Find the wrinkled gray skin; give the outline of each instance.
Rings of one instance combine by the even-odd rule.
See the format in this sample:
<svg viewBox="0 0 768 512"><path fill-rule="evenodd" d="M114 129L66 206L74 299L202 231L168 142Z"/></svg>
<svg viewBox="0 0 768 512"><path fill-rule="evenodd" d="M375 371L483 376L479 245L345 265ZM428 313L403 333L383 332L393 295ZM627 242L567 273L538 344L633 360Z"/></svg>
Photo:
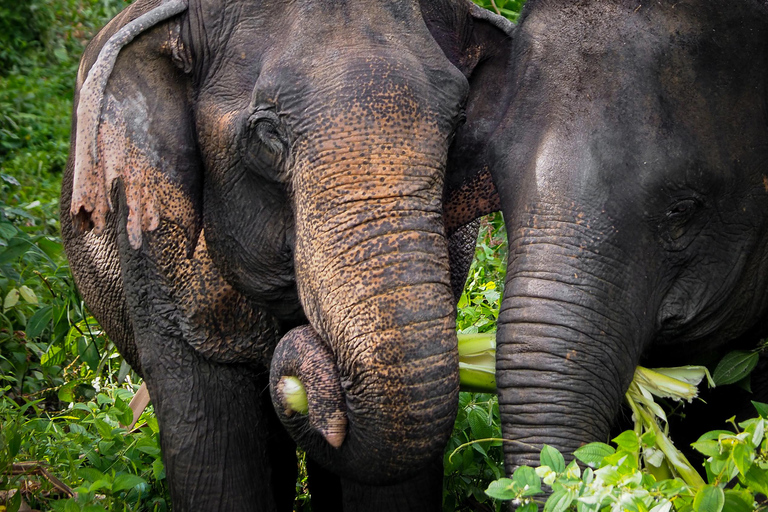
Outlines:
<svg viewBox="0 0 768 512"><path fill-rule="evenodd" d="M292 434L312 433L308 444L310 480L315 510L440 510L441 453L452 428L458 391L454 295L464 282L476 227L461 227L494 208L492 194L480 194L475 169L445 176L446 154L469 98L467 78L496 62L489 41L506 38L507 23L480 13L467 2L449 2L440 17L413 1L316 0L304 1L138 0L106 26L87 48L79 70L71 156L64 179L61 207L62 233L74 276L87 304L128 361L146 380L160 424L162 449L174 510L290 510L295 490L295 447L275 417L267 390L267 371L277 341L293 326L310 323L302 332L325 353L320 387L341 395L340 409L314 423L303 421ZM281 351L289 364L298 351ZM429 31L449 50L448 59Z"/></svg>
<svg viewBox="0 0 768 512"><path fill-rule="evenodd" d="M768 14L764 3L753 0L611 1L529 0L508 51L514 62L496 97L508 98L508 106L498 115L491 111L480 118L494 143L472 165L489 165L500 195L509 238L509 264L498 329L497 379L504 438L520 441L504 444L507 472L522 464L537 464L539 449L545 442L567 453L590 441L606 441L637 364L670 366L741 347L753 347L765 330L768 283L768 126L766 103L768 63ZM766 399L764 384L759 382L752 399ZM468 126L478 122L468 112Z"/></svg>

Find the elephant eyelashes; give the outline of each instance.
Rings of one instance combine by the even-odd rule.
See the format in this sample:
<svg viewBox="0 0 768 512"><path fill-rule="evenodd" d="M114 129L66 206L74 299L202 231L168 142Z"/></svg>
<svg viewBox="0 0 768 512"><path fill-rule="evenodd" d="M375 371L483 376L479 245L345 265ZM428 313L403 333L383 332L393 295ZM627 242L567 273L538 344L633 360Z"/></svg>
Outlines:
<svg viewBox="0 0 768 512"><path fill-rule="evenodd" d="M287 136L276 113L270 109L257 108L246 118L244 130L245 134L241 139L241 154L247 166L258 172L275 179L281 181L280 175L287 157L289 145Z"/></svg>
<svg viewBox="0 0 768 512"><path fill-rule="evenodd" d="M668 248L671 250L681 250L688 246L687 242L682 245L679 243L685 234L689 232L689 225L691 220L702 205L701 201L695 198L686 198L673 203L666 211L660 227L662 234L662 238L666 243L673 244Z"/></svg>

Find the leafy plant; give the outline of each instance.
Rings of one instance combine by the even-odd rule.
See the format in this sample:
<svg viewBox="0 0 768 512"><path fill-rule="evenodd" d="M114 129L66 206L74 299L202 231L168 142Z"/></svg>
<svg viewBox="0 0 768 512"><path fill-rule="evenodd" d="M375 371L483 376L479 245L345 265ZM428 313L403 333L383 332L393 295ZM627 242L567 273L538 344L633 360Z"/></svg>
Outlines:
<svg viewBox="0 0 768 512"><path fill-rule="evenodd" d="M639 437L635 431L625 431L613 440L615 447L602 443L592 443L579 448L574 454L575 460L566 466L563 456L554 447L544 445L540 458L540 467L519 467L510 478L500 479L492 483L485 492L499 500L512 500L521 512L538 511L538 505L544 504L544 512L623 510L659 512L677 511L732 512L768 509L768 442L765 437L767 404L754 403L762 415L733 426L735 431L715 431L704 434L693 446L709 458L705 462L708 480L694 485L678 477L657 479L654 475L643 470L641 461L649 449L654 449L656 441L651 431ZM544 500L542 486L548 486L552 493Z"/></svg>
<svg viewBox="0 0 768 512"><path fill-rule="evenodd" d="M9 387L0 388L0 489L21 489L14 494L19 505L22 498L31 506L56 511L143 510L162 511L168 509L163 466L160 456L157 421L149 411L139 419L139 426L129 433L120 424L131 424L133 413L127 405L133 394L133 389L118 388L98 393L92 401L74 403L69 410L51 415L41 408L41 400L28 402L20 406L7 394ZM14 512L12 503L8 503L8 512Z"/></svg>

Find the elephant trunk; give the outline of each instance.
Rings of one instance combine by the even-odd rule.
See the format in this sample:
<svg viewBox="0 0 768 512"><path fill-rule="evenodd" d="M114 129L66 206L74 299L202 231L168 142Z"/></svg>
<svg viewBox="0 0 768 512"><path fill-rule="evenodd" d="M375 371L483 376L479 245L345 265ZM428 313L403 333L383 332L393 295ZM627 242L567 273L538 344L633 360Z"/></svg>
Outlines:
<svg viewBox="0 0 768 512"><path fill-rule="evenodd" d="M594 441L606 441L642 350L643 331L649 323L643 321L644 311L631 309L626 283L630 277L625 263L611 254L611 239L604 233L588 232L589 228L539 218L520 228L510 230L510 258L506 287L498 322L497 383L504 438L516 441L505 445L505 460L509 474L520 465L538 465L541 446L548 444L562 451L566 457L582 445ZM637 282L636 289L643 289L643 283ZM587 242L602 239L605 243Z"/></svg>
<svg viewBox="0 0 768 512"><path fill-rule="evenodd" d="M356 138L360 153L356 159L329 157L326 169L323 155L314 160L312 170L299 171L303 182L296 190L296 272L301 300L311 325L286 336L278 348L272 367L272 384L288 373L302 373L309 399L308 418L286 417L286 406L273 384L276 409L293 436L312 458L346 478L367 483L385 484L407 479L440 457L453 427L458 397L458 362L454 304L450 280L447 246L441 212L444 153L425 145L416 151L417 137L383 141ZM340 435L343 424L342 410L347 416L346 432ZM377 148L379 155L370 155L371 147ZM335 388L328 383L337 378Z"/></svg>

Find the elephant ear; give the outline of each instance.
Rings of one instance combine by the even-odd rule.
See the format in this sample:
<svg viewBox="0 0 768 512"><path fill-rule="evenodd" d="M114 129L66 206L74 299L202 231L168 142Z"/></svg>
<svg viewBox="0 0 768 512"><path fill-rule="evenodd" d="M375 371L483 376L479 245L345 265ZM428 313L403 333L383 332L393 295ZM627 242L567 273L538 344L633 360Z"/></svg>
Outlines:
<svg viewBox="0 0 768 512"><path fill-rule="evenodd" d="M458 130L450 151L444 212L446 227L449 234L476 218L499 209L500 205L490 172L491 164L489 149L495 131L502 119L510 98L509 78L511 70L511 44L515 29L514 25L504 18L479 7L469 0L421 0L422 14L429 30L447 57L468 79L470 90L466 106L466 123Z"/></svg>
<svg viewBox="0 0 768 512"><path fill-rule="evenodd" d="M152 231L158 227L161 214L191 230L198 230L190 195L199 187L199 165L190 116L185 69L190 62L180 38L180 25L173 18L187 9L187 0L138 0L111 21L90 44L83 57L78 75L73 183L70 211L75 228L81 232L91 230L98 235L105 229L107 213L113 210L112 189L117 181L121 184L127 207L127 237L132 248L137 249L142 245L142 231Z"/></svg>

